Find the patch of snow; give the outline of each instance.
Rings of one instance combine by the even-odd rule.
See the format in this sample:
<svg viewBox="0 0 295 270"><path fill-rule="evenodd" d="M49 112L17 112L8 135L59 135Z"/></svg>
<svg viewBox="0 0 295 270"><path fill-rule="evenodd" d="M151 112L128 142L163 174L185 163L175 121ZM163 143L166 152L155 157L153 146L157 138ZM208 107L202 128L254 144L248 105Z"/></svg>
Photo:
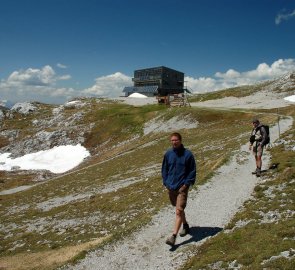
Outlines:
<svg viewBox="0 0 295 270"><path fill-rule="evenodd" d="M73 145L66 145L55 147L51 149L34 153L28 154L18 158L13 159L9 158L10 153L6 153L0 154L0 170L4 170L9 171L16 167L22 170L48 170L54 173L63 173L75 167L81 163L83 159L89 156L91 154L84 147L79 144L75 146Z"/></svg>
<svg viewBox="0 0 295 270"><path fill-rule="evenodd" d="M130 95L127 97L130 98L128 97L132 98L147 98L147 96L139 93L134 93Z"/></svg>
<svg viewBox="0 0 295 270"><path fill-rule="evenodd" d="M295 95L290 96L286 97L285 96L284 100L292 102L295 102Z"/></svg>
<svg viewBox="0 0 295 270"><path fill-rule="evenodd" d="M135 106L142 106L150 104L158 104L158 102L156 98L154 97L150 97L140 98L132 97L128 96L130 97L120 97L113 100L118 101L122 101L123 103Z"/></svg>

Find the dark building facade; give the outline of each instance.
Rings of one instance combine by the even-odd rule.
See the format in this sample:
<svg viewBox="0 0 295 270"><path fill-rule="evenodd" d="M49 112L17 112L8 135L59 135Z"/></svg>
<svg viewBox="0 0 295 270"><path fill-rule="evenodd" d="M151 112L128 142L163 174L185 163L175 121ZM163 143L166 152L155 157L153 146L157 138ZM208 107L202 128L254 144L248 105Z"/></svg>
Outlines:
<svg viewBox="0 0 295 270"><path fill-rule="evenodd" d="M134 82L134 86L129 86L124 88L123 92L124 92L126 97L134 93L138 93L143 94L147 96L164 96L183 93L184 91L184 73L162 66L158 67L136 70L134 72L134 78L132 78L133 82Z"/></svg>

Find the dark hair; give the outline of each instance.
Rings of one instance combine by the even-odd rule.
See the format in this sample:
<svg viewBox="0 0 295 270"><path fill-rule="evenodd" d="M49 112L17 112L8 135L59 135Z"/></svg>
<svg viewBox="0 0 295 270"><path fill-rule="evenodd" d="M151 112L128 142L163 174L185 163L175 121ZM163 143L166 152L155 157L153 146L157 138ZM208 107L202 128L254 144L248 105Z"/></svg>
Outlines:
<svg viewBox="0 0 295 270"><path fill-rule="evenodd" d="M252 121L252 123L259 123L259 120L256 118L255 117Z"/></svg>
<svg viewBox="0 0 295 270"><path fill-rule="evenodd" d="M176 137L181 141L182 141L182 137L180 133L176 132L173 132L170 136L170 138L174 136Z"/></svg>

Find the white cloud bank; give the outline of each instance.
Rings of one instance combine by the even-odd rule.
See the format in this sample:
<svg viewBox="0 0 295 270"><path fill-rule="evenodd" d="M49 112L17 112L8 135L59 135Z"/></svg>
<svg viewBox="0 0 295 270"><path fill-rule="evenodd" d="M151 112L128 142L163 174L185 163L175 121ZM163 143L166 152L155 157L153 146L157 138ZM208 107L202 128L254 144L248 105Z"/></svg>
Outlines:
<svg viewBox="0 0 295 270"><path fill-rule="evenodd" d="M1 97L15 102L20 101L39 101L51 103L51 102L55 103L62 99L68 99L75 96L75 91L71 88L60 88L56 86L59 81L69 80L71 77L70 75L66 75L58 76L52 67L47 65L40 69L29 68L25 70L21 70L12 72L10 76L6 79L2 79L0 82L0 89Z"/></svg>
<svg viewBox="0 0 295 270"><path fill-rule="evenodd" d="M114 74L97 78L95 80L96 83L91 87L83 90L81 91L82 95L89 96L94 96L113 97L117 97L122 95L122 91L125 86L129 86L132 85L132 78L125 75L119 72L117 72Z"/></svg>
<svg viewBox="0 0 295 270"><path fill-rule="evenodd" d="M47 103L63 103L68 100L78 96L85 96L106 97L115 98L121 96L124 87L133 85L131 77L119 72L109 75L96 78L94 85L86 89L74 90L73 88L59 87L58 82L71 79L71 75L58 75L51 66L47 65L40 69L35 69L31 68L24 70L15 71L6 79L0 80L0 98L16 102L31 101L39 101ZM261 63L254 70L250 70L245 72L241 72L231 69L225 72L216 72L214 76L210 77L203 77L195 78L188 76L185 77L187 87L195 93L209 92L242 85L253 84L259 81L273 79L290 72L295 71L295 59L280 59L269 65L266 63ZM67 67L62 64L57 64L59 68L65 69Z"/></svg>
<svg viewBox="0 0 295 270"><path fill-rule="evenodd" d="M213 78L209 77L208 78L202 77L195 79L191 77L186 77L185 79L187 82L187 86L193 90L193 92L209 92L227 88L239 86L244 85L250 85L260 81L273 79L283 75L287 73L295 71L295 59L279 59L270 65L263 63L259 64L256 69L244 72L239 72L235 70L230 69L224 73L217 72Z"/></svg>
<svg viewBox="0 0 295 270"><path fill-rule="evenodd" d="M56 174L65 172L75 167L81 163L83 159L89 156L90 154L84 147L79 144L75 146L69 145L55 147L49 150L41 151L34 153L28 154L18 158L13 159L9 158L10 153L0 154L0 170L10 171L14 168L18 168L20 170L48 170Z"/></svg>

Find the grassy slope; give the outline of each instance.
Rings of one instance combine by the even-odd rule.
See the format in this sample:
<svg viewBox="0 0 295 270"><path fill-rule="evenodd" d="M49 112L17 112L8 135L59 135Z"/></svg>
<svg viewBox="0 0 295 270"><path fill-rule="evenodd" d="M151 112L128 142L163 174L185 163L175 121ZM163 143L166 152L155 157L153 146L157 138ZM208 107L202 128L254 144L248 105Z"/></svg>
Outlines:
<svg viewBox="0 0 295 270"><path fill-rule="evenodd" d="M83 121L95 124L92 130L87 136L85 146L92 151L93 157L72 172L37 186L29 190L1 197L1 211L0 216L1 224L10 232L2 235L0 262L8 264L27 254L34 255L27 263L27 268L24 263L21 269L32 269L34 260L38 262L45 252L54 251L58 254L64 247L72 247L85 243L84 249L90 248L93 239L103 239L107 235L107 241L113 241L146 224L156 212L168 203L166 196L162 196L163 190L161 184L160 169L163 153L169 146L168 133L157 133L146 136L142 136L143 123L161 113L168 119L178 115L187 115L199 122L199 126L195 129L181 131L184 138L184 144L192 150L197 157L198 169L198 183L201 184L208 180L217 168L229 159L233 151L237 150L241 144L247 141L250 127L249 121L257 112L218 111L193 108L178 108L168 109L164 106L152 105L138 108L106 101L98 104L95 100L91 100L91 105ZM82 199L75 200L44 211L37 207L42 202L48 202L81 194L86 196ZM100 194L99 190L127 179L138 180L127 187ZM69 259L66 255L63 262L37 265L35 269L52 269ZM260 118L265 122L271 124L276 120L274 116L262 112ZM72 257L81 254L83 248L77 251Z"/></svg>

